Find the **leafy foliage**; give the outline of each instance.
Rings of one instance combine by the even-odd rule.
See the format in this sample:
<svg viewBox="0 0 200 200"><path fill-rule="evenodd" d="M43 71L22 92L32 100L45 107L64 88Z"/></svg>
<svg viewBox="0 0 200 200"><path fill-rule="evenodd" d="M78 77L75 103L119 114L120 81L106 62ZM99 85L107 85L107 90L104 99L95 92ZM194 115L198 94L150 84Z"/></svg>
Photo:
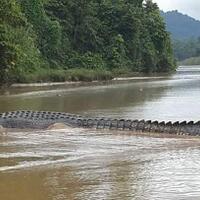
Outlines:
<svg viewBox="0 0 200 200"><path fill-rule="evenodd" d="M105 0L101 1L97 0L16 0L2 0L0 7L0 59L1 72L4 81L12 79L19 82L24 81L24 77L29 74L33 74L39 70L59 70L59 71L72 69L76 71L76 69L82 68L90 70L120 71L129 69L134 72L167 72L173 70L175 66L169 35L165 29L165 25L160 15L158 6L150 0L146 0L144 4L142 0Z"/></svg>
<svg viewBox="0 0 200 200"><path fill-rule="evenodd" d="M26 19L22 13L20 7L15 0L2 0L0 7L1 22L0 25L0 73L1 77L0 82L18 81L16 80L20 77L20 73L24 73L26 71L32 71L42 64L41 56L38 50L35 45L35 35L32 30L30 24L28 24Z"/></svg>

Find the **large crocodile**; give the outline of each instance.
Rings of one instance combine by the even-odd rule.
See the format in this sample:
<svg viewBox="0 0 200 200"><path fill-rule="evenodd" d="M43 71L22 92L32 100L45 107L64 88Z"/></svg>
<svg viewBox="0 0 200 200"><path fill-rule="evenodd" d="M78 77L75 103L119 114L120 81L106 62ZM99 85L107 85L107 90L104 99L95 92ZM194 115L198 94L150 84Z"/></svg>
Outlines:
<svg viewBox="0 0 200 200"><path fill-rule="evenodd" d="M129 120L121 119L99 118L92 118L61 112L36 111L14 111L10 112L0 113L0 125L6 128L33 129L46 129L51 125L57 123L62 123L72 127L81 127L103 129L107 128L108 129L126 130L143 132L162 133L181 135L185 135L200 136L200 121L196 123L192 121L188 122L185 121L181 122L162 122L147 120L149 121L141 120Z"/></svg>

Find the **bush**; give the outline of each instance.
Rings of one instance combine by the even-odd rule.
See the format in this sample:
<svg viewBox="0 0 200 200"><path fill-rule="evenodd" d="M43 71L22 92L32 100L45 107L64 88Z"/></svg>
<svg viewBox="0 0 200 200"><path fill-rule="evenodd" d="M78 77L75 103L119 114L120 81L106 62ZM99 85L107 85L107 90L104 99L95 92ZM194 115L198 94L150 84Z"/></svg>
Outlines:
<svg viewBox="0 0 200 200"><path fill-rule="evenodd" d="M102 69L106 68L106 64L104 60L101 55L97 54L93 54L90 52L86 52L88 53L82 54L82 55L75 52L74 52L69 59L67 64L69 67L70 68L77 68L94 69Z"/></svg>
<svg viewBox="0 0 200 200"><path fill-rule="evenodd" d="M40 68L35 71L29 72L21 71L14 74L12 74L12 79L14 79L16 83L20 83L47 82L55 82L74 81L85 81L89 82L97 80L111 80L113 77L112 73L108 71L104 70L90 70L81 68L77 69L72 69L68 70L58 69L54 70L50 68Z"/></svg>

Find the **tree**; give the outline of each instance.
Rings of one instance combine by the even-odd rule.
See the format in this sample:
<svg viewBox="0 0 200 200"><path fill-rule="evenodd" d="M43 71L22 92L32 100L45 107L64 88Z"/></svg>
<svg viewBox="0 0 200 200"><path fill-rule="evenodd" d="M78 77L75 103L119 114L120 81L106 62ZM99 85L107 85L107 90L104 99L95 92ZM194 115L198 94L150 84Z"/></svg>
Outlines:
<svg viewBox="0 0 200 200"><path fill-rule="evenodd" d="M15 0L2 0L0 7L0 20L1 18L0 25L0 73L1 77L0 82L7 82L12 81L13 78L15 82L19 78L20 74L22 74L26 71L30 71L35 69L35 68L40 66L42 62L40 55L35 45L35 35L25 17L21 11L20 6Z"/></svg>
<svg viewBox="0 0 200 200"><path fill-rule="evenodd" d="M39 49L46 58L50 61L57 56L57 49L58 49L61 42L61 28L59 22L55 20L52 20L47 16L43 6L43 1L41 0L19 0L20 4L25 15L29 23L33 24L33 29L37 35L37 45Z"/></svg>
<svg viewBox="0 0 200 200"><path fill-rule="evenodd" d="M96 70L100 68L112 71L116 69L143 72L166 72L174 69L174 61L169 34L167 33L157 5L150 0L143 1L139 0L40 0L2 0L0 7L0 54L1 58L0 63L2 77L5 79L23 80L23 74L27 74L51 67L53 69L86 68Z"/></svg>
<svg viewBox="0 0 200 200"><path fill-rule="evenodd" d="M154 71L165 72L170 71L174 69L175 69L175 63L173 55L172 47L170 37L168 32L166 32L166 27L162 17L160 16L160 12L158 7L157 4L152 2L152 0L146 0L144 6L147 25L147 29L149 32L149 34L154 45L156 56L157 57L156 70Z"/></svg>

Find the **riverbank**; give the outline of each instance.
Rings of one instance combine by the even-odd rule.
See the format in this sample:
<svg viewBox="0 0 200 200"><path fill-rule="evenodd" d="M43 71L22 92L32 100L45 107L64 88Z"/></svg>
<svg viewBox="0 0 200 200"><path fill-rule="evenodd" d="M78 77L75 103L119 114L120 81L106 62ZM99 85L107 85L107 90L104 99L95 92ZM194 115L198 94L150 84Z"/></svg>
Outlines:
<svg viewBox="0 0 200 200"><path fill-rule="evenodd" d="M90 82L96 80L110 80L114 78L114 74L111 72L104 69L94 69L96 70L80 68L76 69L65 69L67 70L62 69L42 68L40 68L35 71L29 72L24 72L20 74L17 74L12 77L9 78L10 82L13 83L35 83L56 82L80 82L78 81Z"/></svg>
<svg viewBox="0 0 200 200"><path fill-rule="evenodd" d="M140 80L147 79L150 77L164 77L168 76L173 72L163 73L149 73L135 72L127 68L119 68L111 70L103 69L105 68L99 69L87 69L83 68L65 69L67 70L61 69L41 68L37 70L29 72L15 73L8 77L8 81L1 85L4 87L11 86L17 87L29 86L43 86L66 85L73 85L94 82L100 82L118 80L116 81L123 80Z"/></svg>
<svg viewBox="0 0 200 200"><path fill-rule="evenodd" d="M36 73L28 74L24 74L20 79L20 80L13 83L8 86L13 88L20 87L18 88L28 87L40 87L63 86L67 86L72 87L76 86L95 85L104 84L104 83L121 81L136 80L159 79L165 78L171 74L167 73L163 73L161 74L155 73L147 74L136 72L131 72L133 71L127 69L125 70L117 70L109 71L102 69L97 70L83 69L72 69L68 70L52 70L44 71L42 70ZM9 85L3 85L6 87Z"/></svg>
<svg viewBox="0 0 200 200"><path fill-rule="evenodd" d="M132 80L132 81L137 80L143 80L154 79L152 80L159 79L164 79L167 77L165 76L148 76L150 77L147 76L143 77L117 77L110 80L104 80L98 81L100 80L92 81L88 81L90 82L84 81L71 81L57 82L53 82L35 83L16 83L11 85L10 87L15 88L33 87L43 87L60 86L67 86L71 87L78 86L76 87L83 86L88 86L93 85L95 86L101 84L112 82L118 82Z"/></svg>

